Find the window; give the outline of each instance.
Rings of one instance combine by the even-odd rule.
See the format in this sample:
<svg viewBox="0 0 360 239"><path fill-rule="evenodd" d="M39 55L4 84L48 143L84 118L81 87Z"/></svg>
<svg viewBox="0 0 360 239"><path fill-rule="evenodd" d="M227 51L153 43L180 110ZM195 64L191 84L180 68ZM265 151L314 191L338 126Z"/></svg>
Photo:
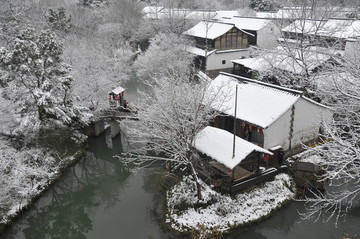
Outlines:
<svg viewBox="0 0 360 239"><path fill-rule="evenodd" d="M226 60L222 60L222 63L223 65L226 64Z"/></svg>

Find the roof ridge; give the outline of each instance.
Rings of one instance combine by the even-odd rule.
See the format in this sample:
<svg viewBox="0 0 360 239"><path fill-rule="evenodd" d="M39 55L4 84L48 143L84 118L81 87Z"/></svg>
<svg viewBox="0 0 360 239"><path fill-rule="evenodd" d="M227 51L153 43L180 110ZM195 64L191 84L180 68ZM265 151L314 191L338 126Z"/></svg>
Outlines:
<svg viewBox="0 0 360 239"><path fill-rule="evenodd" d="M298 90L295 90L288 88L267 83L261 81L248 78L240 76L225 72L221 72L218 74L220 74L232 77L238 80L246 81L249 82L265 86L279 90L285 91L291 93L301 96L303 95L303 92Z"/></svg>

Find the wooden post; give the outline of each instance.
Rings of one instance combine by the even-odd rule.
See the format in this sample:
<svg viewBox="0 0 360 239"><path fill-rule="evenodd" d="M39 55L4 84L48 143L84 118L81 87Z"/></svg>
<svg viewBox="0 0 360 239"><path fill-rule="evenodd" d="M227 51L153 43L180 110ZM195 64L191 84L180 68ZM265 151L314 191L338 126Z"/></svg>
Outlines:
<svg viewBox="0 0 360 239"><path fill-rule="evenodd" d="M235 156L235 147L236 131L236 124L237 118L236 120L237 112L237 98L238 88L238 84L236 84L235 100L235 106L234 121L234 128L233 143L233 154L232 158L236 157Z"/></svg>

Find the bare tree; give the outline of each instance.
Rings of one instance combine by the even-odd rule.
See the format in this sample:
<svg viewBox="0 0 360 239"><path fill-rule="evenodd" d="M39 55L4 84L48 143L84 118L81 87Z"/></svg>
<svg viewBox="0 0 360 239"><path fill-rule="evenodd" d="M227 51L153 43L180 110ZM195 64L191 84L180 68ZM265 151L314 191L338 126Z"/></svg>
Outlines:
<svg viewBox="0 0 360 239"><path fill-rule="evenodd" d="M196 184L197 195L199 200L202 198L198 175L196 168L200 161L197 153L193 146L196 134L212 120L218 113L214 110L216 94L210 98L206 96L207 83L203 82L196 83L185 74L178 74L171 77L165 77L157 79L155 83L151 86L152 93L142 93L140 100L136 105L139 121L132 122L132 126L128 130L129 141L134 145L134 149L130 149L129 154L124 157L128 163L133 163L138 166L146 166L157 161L171 162L173 168L185 167L191 173ZM221 107L218 101L216 107Z"/></svg>
<svg viewBox="0 0 360 239"><path fill-rule="evenodd" d="M335 217L336 222L360 202L360 151L359 136L360 88L358 81L360 73L358 52L360 48L352 49L353 54L348 55L344 54L345 44L345 38L349 36L347 29L351 28L352 21L329 19L339 10L338 5L334 5L334 1L292 1L297 7L288 12L287 19L279 20L280 25L288 20L293 22L283 29L280 47L270 52L262 53L268 56L268 63L271 67L267 73L271 72L273 79L278 84L303 90L310 96L314 96L321 99L323 103L331 107L334 116L331 124L323 125L322 146L311 149L311 153L319 159L319 163L326 171L318 180L328 185L324 192L313 192L313 196L305 198L307 211L302 214L304 218L312 218L328 220ZM358 32L352 32L356 36Z"/></svg>
<svg viewBox="0 0 360 239"><path fill-rule="evenodd" d="M307 211L302 215L306 218L319 217L325 214L327 220L335 216L337 222L341 217L345 217L348 212L354 207L359 206L360 200L360 146L359 142L360 134L360 85L358 81L360 74L360 70L359 66L360 60L357 56L356 58L346 58L339 67L331 67L317 77L320 82L319 92L326 103L331 106L334 112L334 119L331 125L324 125L324 145L313 149L313 153L322 159L320 164L325 168L325 174L320 177L318 181L324 181L329 185L324 193L314 193L315 197L307 198Z"/></svg>
<svg viewBox="0 0 360 239"><path fill-rule="evenodd" d="M340 36L346 26L346 21L329 20L339 10L339 6L333 4L333 0L316 1L310 0L302 1L292 0L293 7L282 10L283 18L276 21L277 27L282 30L279 40L279 46L275 49L260 49L256 54L267 62L270 67L263 71L260 71L260 76L263 80L304 91L306 95L312 97L316 86L314 79L316 75L327 62L336 61L343 50L345 45L343 37Z"/></svg>

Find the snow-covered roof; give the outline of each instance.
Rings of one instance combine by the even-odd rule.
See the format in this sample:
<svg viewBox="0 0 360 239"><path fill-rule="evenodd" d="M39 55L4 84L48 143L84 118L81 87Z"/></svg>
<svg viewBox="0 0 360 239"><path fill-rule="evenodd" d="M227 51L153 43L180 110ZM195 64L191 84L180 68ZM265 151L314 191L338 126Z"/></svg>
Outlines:
<svg viewBox="0 0 360 239"><path fill-rule="evenodd" d="M240 64L250 69L257 71L266 71L275 68L286 71L291 72L295 74L302 75L306 73L304 69L312 70L321 65L333 57L337 55L342 55L345 53L341 50L337 50L313 46L306 49L301 50L297 51L294 47L291 57L289 54L288 49L284 49L282 46L278 46L277 48L273 50L256 57L252 58L240 59L232 60L233 63Z"/></svg>
<svg viewBox="0 0 360 239"><path fill-rule="evenodd" d="M339 38L348 38L360 36L360 20L336 19L329 19L326 23L324 27L326 31L325 30L324 34Z"/></svg>
<svg viewBox="0 0 360 239"><path fill-rule="evenodd" d="M145 14L144 17L150 19L168 19L166 18L180 19L207 20L213 19L217 14L217 12L213 10L201 10L183 9L173 8L171 9L163 7L157 6L148 6L143 8L142 12Z"/></svg>
<svg viewBox="0 0 360 239"><path fill-rule="evenodd" d="M268 24L272 21L271 20L259 18L241 17L234 17L230 19L222 18L224 19L220 19L221 22L233 24L239 29L248 30L257 31L263 28Z"/></svg>
<svg viewBox="0 0 360 239"><path fill-rule="evenodd" d="M122 87L120 86L118 87L117 87L110 92L111 93L116 94L116 95L121 93L126 90Z"/></svg>
<svg viewBox="0 0 360 239"><path fill-rule="evenodd" d="M212 17L215 17L217 13L215 11L211 10L198 10L180 9L165 9L160 12L163 13L165 18L167 17L165 16L170 16L173 18L177 18L199 20L210 20L214 18Z"/></svg>
<svg viewBox="0 0 360 239"><path fill-rule="evenodd" d="M270 65L266 60L260 57L252 57L254 58L249 58L230 60L234 63L239 64L245 66L245 67L256 71L260 71L269 69Z"/></svg>
<svg viewBox="0 0 360 239"><path fill-rule="evenodd" d="M187 46L186 49L187 51L196 55L205 57L206 53L206 51L203 49L196 47L191 46ZM207 57L208 56L215 52L217 50L210 50L212 51L208 51L207 53Z"/></svg>
<svg viewBox="0 0 360 239"><path fill-rule="evenodd" d="M230 169L232 169L248 156L248 155L254 151L267 154L272 155L272 153L262 148L239 137L235 136L235 156L233 159L233 135L227 131L218 128L207 126L201 131L196 135L194 147L199 151L204 154L221 163Z"/></svg>
<svg viewBox="0 0 360 239"><path fill-rule="evenodd" d="M145 6L142 10L142 12L146 14L149 13L155 13L160 11L165 7L153 6Z"/></svg>
<svg viewBox="0 0 360 239"><path fill-rule="evenodd" d="M285 113L301 96L301 92L253 80L221 72L211 83L207 92L209 98L217 94L217 99L215 105L221 107L220 111L231 116L235 116L235 107L236 85L238 85L237 104L237 113L236 118L240 119L263 128L267 128L269 126Z"/></svg>
<svg viewBox="0 0 360 239"><path fill-rule="evenodd" d="M213 18L216 19L227 18L231 18L235 16L239 16L239 12L235 10L217 10L216 13L217 13L215 17Z"/></svg>
<svg viewBox="0 0 360 239"><path fill-rule="evenodd" d="M297 20L288 26L282 29L283 32L301 33L303 34L325 36L340 38L347 38L360 36L360 20L346 19L330 19L326 21L304 20Z"/></svg>
<svg viewBox="0 0 360 239"><path fill-rule="evenodd" d="M273 19L276 18L277 14L276 12L256 12L255 15L257 18L269 18Z"/></svg>
<svg viewBox="0 0 360 239"><path fill-rule="evenodd" d="M144 13L144 17L150 19L157 19L159 17L160 13L160 11L165 7L153 6L147 6L143 8L142 11Z"/></svg>
<svg viewBox="0 0 360 239"><path fill-rule="evenodd" d="M299 33L308 34L313 34L319 29L323 27L325 23L325 21L315 20L295 20L293 23L283 28L282 31L285 32Z"/></svg>
<svg viewBox="0 0 360 239"><path fill-rule="evenodd" d="M331 12L331 17L344 18L348 18L348 14L352 13L357 12L356 8L333 7L332 8L331 10L324 6L325 7L320 7L318 6L315 11L310 7L304 9L303 7L285 7L281 9L279 9L277 13L275 15L276 18L283 19L296 19L300 18L313 19L323 19L325 14L329 15Z"/></svg>
<svg viewBox="0 0 360 239"><path fill-rule="evenodd" d="M232 24L223 23L217 22L205 21L201 21L196 25L183 33L183 34L191 36L196 37L211 39L215 39L223 35L232 29L235 26Z"/></svg>

